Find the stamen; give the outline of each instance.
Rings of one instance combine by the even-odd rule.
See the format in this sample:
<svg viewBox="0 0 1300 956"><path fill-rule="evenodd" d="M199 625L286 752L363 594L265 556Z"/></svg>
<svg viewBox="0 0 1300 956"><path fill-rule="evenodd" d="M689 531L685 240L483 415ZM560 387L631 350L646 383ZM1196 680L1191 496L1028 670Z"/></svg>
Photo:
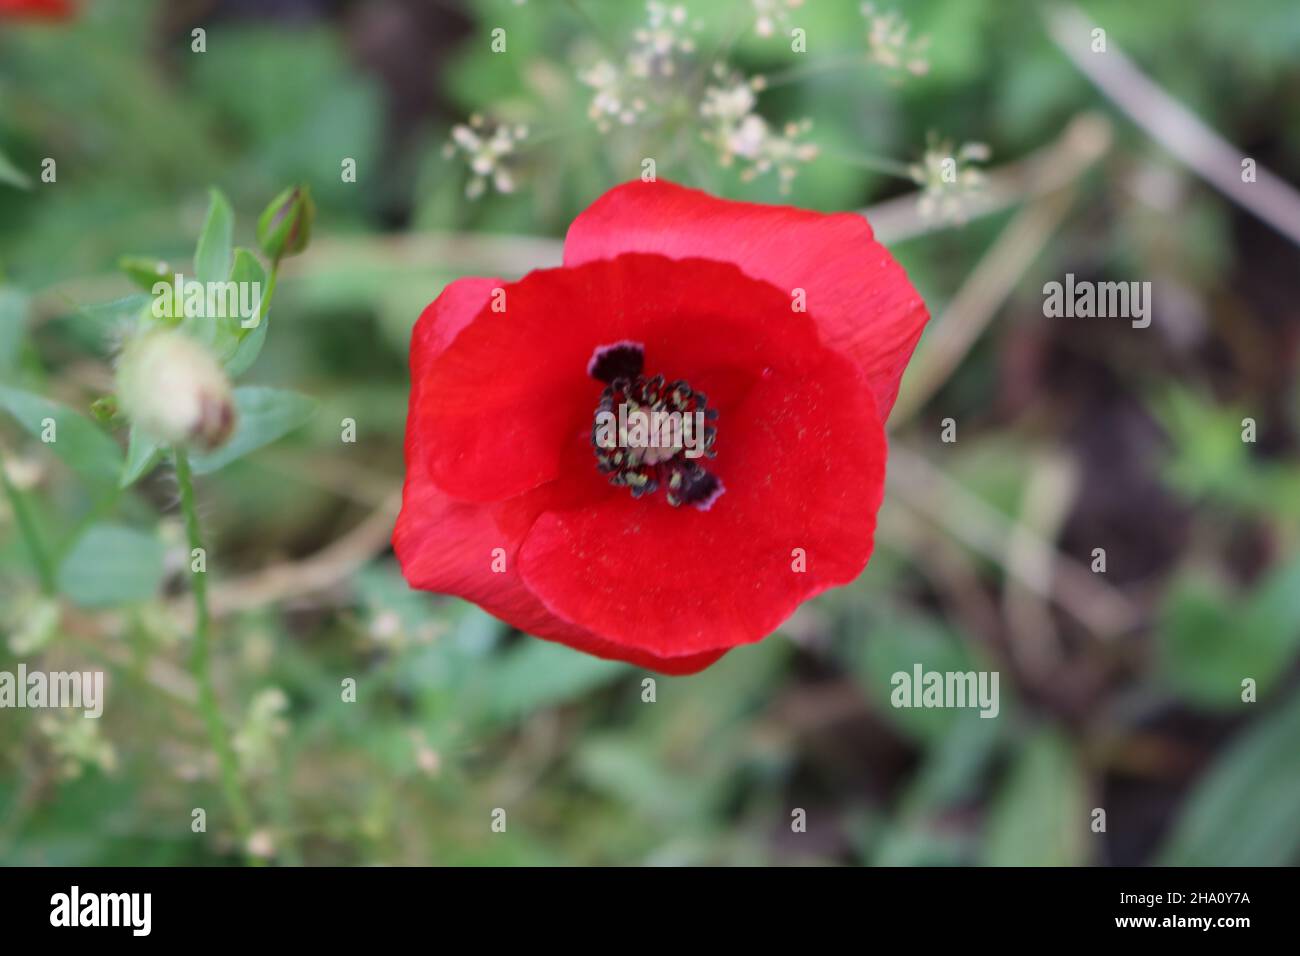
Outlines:
<svg viewBox="0 0 1300 956"><path fill-rule="evenodd" d="M675 462L671 469L667 484L667 501L672 505L690 504L706 512L725 490L717 476L705 470L695 462Z"/></svg>
<svg viewBox="0 0 1300 956"><path fill-rule="evenodd" d="M622 342L597 349L588 368L595 378L611 375L595 410L592 437L599 472L609 475L611 484L628 487L636 499L665 487L667 502L674 507L687 504L707 511L725 490L718 478L699 463L698 458L715 458L717 410L707 406L707 395L691 388L684 380L666 382L661 374L648 379L640 372L645 354L638 343ZM636 368L635 374L613 374Z"/></svg>
<svg viewBox="0 0 1300 956"><path fill-rule="evenodd" d="M626 340L599 347L594 352L588 364L587 371L590 376L604 382L612 382L617 378L633 379L640 375L644 366L644 347L641 343Z"/></svg>

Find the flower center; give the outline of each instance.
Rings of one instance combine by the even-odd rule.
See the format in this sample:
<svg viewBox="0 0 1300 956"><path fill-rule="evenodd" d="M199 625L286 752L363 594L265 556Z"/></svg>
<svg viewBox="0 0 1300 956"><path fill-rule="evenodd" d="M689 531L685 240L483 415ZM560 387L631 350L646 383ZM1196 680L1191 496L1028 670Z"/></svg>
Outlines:
<svg viewBox="0 0 1300 956"><path fill-rule="evenodd" d="M707 511L724 491L721 481L699 463L715 456L717 410L707 406L707 397L683 380L666 382L663 375L644 376L644 347L638 343L621 342L597 348L587 368L590 376L606 383L593 417L592 440L598 471L609 476L612 485L628 487L636 499L664 488L668 503L675 507L688 504Z"/></svg>

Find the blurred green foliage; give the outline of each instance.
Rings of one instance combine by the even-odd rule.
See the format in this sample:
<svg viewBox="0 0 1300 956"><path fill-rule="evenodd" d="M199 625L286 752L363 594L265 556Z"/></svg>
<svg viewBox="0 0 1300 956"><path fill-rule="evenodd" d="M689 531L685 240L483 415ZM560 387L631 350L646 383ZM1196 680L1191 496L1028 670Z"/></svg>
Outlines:
<svg viewBox="0 0 1300 956"><path fill-rule="evenodd" d="M409 17L429 28L412 87L436 105L403 113L400 87L362 54L384 38L375 6L301 20L214 14L203 55L189 53L189 22L168 3L101 0L68 25L6 28L0 46L0 444L15 494L0 506L0 670L38 659L45 668L106 667L110 704L99 722L21 711L0 712L0 862L211 865L240 859L183 665L190 638L179 571L188 562L170 473L149 445L92 421L89 403L107 392L121 330L149 303L116 264L135 255L205 276L254 269L256 212L287 183L306 183L319 206L313 248L285 268L273 321L233 363L245 428L233 446L195 463L199 484L216 590L232 583L215 639L219 689L270 857L283 864L796 863L937 864L1294 863L1300 860L1298 485L1294 250L1224 202L1117 116L1118 145L1079 187L1073 208L966 361L893 441L918 450L1009 524L1020 520L1038 453L1066 453L1081 483L1051 541L1086 568L1097 545L1110 552L1106 580L1136 604L1139 626L1107 641L1050 608L1059 660L1031 667L1009 608L1019 586L1004 559L971 553L947 530L890 495L874 559L861 580L807 605L779 634L687 679L658 678L649 703L642 672L518 635L468 604L409 591L381 544L345 580L279 601L239 602L257 574L317 556L378 511L401 480L406 338L419 311L457 274L493 271L503 258L477 238L558 237L579 209L655 155L660 175L740 199L855 209L910 188L862 159L915 160L929 132L992 144L995 165L1051 144L1073 116L1109 107L1047 40L1035 3L935 0L902 6L916 33L929 35L930 72L896 85L867 66L815 68L863 47L859 4L808 2L798 15L811 40L806 58L747 27L748 4L689 2L700 51L724 50L745 74L808 73L760 94L760 111L774 122L808 117L822 153L782 196L772 176L746 184L699 141L689 107L665 126L596 132L575 70L621 44L645 16L638 4L487 1ZM1300 19L1291 0L1214 4L1096 0L1086 8L1150 75L1222 133L1294 183L1300 176ZM1063 327L1041 317L1041 284L1068 271L1155 280L1168 310L1144 333L1121 324ZM463 165L442 155L450 127L473 112L531 126L514 193L466 201ZM894 250L939 317L1013 212L905 240ZM890 707L890 675L919 663L931 670L999 669L1002 714ZM15 499L50 547L57 595L42 597ZM957 445L939 443L938 421L951 414L963 422ZM490 29L509 23L510 56L489 52ZM39 182L43 157L58 157L58 186ZM358 445L339 444L341 419L360 422ZM208 809L208 834L190 832L192 808ZM508 837L489 829L494 808L508 811ZM358 183L340 181L340 158L356 159ZM1259 421L1260 441L1242 442L1244 417ZM39 441L44 418L57 421L58 443ZM1106 809L1108 831L1092 832L1093 808ZM807 811L807 833L791 832L794 810ZM1242 678L1256 682L1257 701L1242 702Z"/></svg>

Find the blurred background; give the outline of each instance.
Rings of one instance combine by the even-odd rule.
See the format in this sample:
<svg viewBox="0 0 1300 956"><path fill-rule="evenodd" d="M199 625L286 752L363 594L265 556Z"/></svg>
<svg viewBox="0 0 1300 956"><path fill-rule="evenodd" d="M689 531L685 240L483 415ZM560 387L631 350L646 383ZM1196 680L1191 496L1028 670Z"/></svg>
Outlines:
<svg viewBox="0 0 1300 956"><path fill-rule="evenodd" d="M1286 864L1300 862L1300 14L1292 0L1200 4L1089 0L1083 10L1024 1L86 0L56 20L0 19L0 385L63 403L92 428L125 441L118 422L91 423L90 404L113 390L112 363L131 286L116 265L125 254L188 268L213 185L234 204L236 243L250 245L258 211L287 184L309 184L319 208L311 246L284 265L264 352L248 382L292 388L318 404L304 426L198 482L209 547L217 692L232 733L255 832L241 841L218 782L187 664L193 609L186 598L188 554L170 466L120 492L115 474L72 466L0 408L0 451L11 494L0 500L0 670L104 668L108 703L101 721L71 711L0 710L0 861L9 864ZM401 480L408 334L421 309L464 273L513 277L559 261L559 240L579 210L654 159L658 176L734 198L868 213L934 316L891 421L890 487L875 555L861 578L808 604L763 643L730 653L701 676L658 679L654 704L642 701L642 672L514 633L475 606L409 591L388 548ZM889 706L891 674L925 668L1001 672L1001 716ZM1078 279L1152 282L1152 322L1044 317L1043 284ZM58 594L43 594L17 527L23 506L59 562ZM1147 82L1224 138L1217 154ZM339 421L357 421L357 443L339 442ZM494 808L508 814L506 834L491 832ZM341 681L357 682L355 703L340 700Z"/></svg>

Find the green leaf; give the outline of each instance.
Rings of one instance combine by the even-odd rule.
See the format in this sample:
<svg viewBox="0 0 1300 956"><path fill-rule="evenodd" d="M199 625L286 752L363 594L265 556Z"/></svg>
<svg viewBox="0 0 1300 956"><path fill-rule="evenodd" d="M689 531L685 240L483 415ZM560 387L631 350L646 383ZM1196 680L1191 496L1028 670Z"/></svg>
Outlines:
<svg viewBox="0 0 1300 956"><path fill-rule="evenodd" d="M1278 683L1300 646L1300 560L1295 560L1271 573L1260 586L1243 600L1234 598L1213 582L1197 578L1180 579L1170 591L1162 608L1158 637L1163 676L1182 697L1205 707L1234 707L1241 703L1242 679L1253 678L1259 693L1264 695Z"/></svg>
<svg viewBox="0 0 1300 956"><path fill-rule="evenodd" d="M259 386L245 386L234 389L234 399L238 415L236 430L228 443L210 454L191 456L192 471L197 474L210 473L251 452L276 440L305 423L317 409L315 400L294 392Z"/></svg>
<svg viewBox="0 0 1300 956"><path fill-rule="evenodd" d="M111 325L121 322L137 321L144 315L150 313L154 297L147 293L135 293L109 302L83 306L78 310L87 317L97 322Z"/></svg>
<svg viewBox="0 0 1300 956"><path fill-rule="evenodd" d="M256 315L260 312L262 296L267 292L265 273L260 263L251 252L243 248L236 250L230 274L219 281L225 283L233 301L227 300L223 294L218 301L222 301L223 306L219 314L209 314L205 311L195 314L184 314L183 307L178 307L178 314L184 315L180 325L181 330L204 345L225 365L233 361L240 352L240 346L256 329L243 326L245 312ZM239 358L245 369L250 365L256 350L251 347Z"/></svg>
<svg viewBox="0 0 1300 956"><path fill-rule="evenodd" d="M901 802L901 809L908 815L941 811L975 795L982 777L998 752L1005 723L1002 719L982 718L977 711L964 711L955 719L947 733L936 741L927 751L925 761L909 783Z"/></svg>
<svg viewBox="0 0 1300 956"><path fill-rule="evenodd" d="M15 367L26 332L28 316L28 298L16 289L0 286L0 371L9 372Z"/></svg>
<svg viewBox="0 0 1300 956"><path fill-rule="evenodd" d="M260 323L241 339L231 355L224 363L226 372L229 378L234 379L249 369L255 362L265 344L268 321L266 317Z"/></svg>
<svg viewBox="0 0 1300 956"><path fill-rule="evenodd" d="M122 455L116 443L87 418L60 404L23 390L0 386L0 407L9 412L25 430L49 445L52 451L80 474L90 480L108 482L116 481L122 465Z"/></svg>
<svg viewBox="0 0 1300 956"><path fill-rule="evenodd" d="M196 281L203 283L228 281L233 264L232 242L233 232L233 212L227 200L220 190L212 188L207 216L196 246L195 265ZM239 319L233 316L215 317L204 315L186 315L183 302L176 302L174 308L176 315L181 318L180 326L183 331L207 347L220 359L224 360L234 353L239 341Z"/></svg>
<svg viewBox="0 0 1300 956"><path fill-rule="evenodd" d="M1087 857L1085 840L1091 835L1090 818L1084 803L1085 782L1068 740L1055 731L1042 730L1024 746L1010 770L1008 778L995 799L987 826L984 863L994 866L1059 866L1082 865Z"/></svg>
<svg viewBox="0 0 1300 956"><path fill-rule="evenodd" d="M526 715L536 710L565 702L627 674L629 669L624 664L577 653L566 647L546 641L532 638L516 645L496 662L487 684L486 712L491 719L509 719Z"/></svg>
<svg viewBox="0 0 1300 956"><path fill-rule="evenodd" d="M32 179L14 164L3 151L0 151L0 182L24 190L30 190L32 186Z"/></svg>
<svg viewBox="0 0 1300 956"><path fill-rule="evenodd" d="M1262 493L1261 481L1268 482L1271 469L1251 457L1248 444L1242 440L1244 409L1221 406L1191 390L1174 388L1153 400L1150 407L1169 437L1170 456L1163 469L1166 480L1183 495L1193 500L1209 499L1213 502L1251 514L1264 511L1271 516L1279 510L1289 515L1296 514L1296 505L1288 499L1273 500Z"/></svg>
<svg viewBox="0 0 1300 956"><path fill-rule="evenodd" d="M955 828L926 820L909 818L890 826L882 835L879 843L870 859L871 865L879 867L957 866L969 861L971 853L971 838Z"/></svg>
<svg viewBox="0 0 1300 956"><path fill-rule="evenodd" d="M953 808L976 797L999 749L1006 720L981 718L977 711L961 711L944 734L926 748L924 762L908 783L893 817L868 858L873 866L959 865L971 861L977 849L971 834L949 825Z"/></svg>
<svg viewBox="0 0 1300 956"><path fill-rule="evenodd" d="M215 187L210 190L210 201L206 219L198 240L195 255L195 270L199 282L224 281L230 274L232 261L233 212L225 196Z"/></svg>
<svg viewBox="0 0 1300 956"><path fill-rule="evenodd" d="M59 590L76 604L87 607L103 607L147 600L155 595L163 575L165 547L155 535L125 526L104 523L93 525L79 538L62 562L58 572Z"/></svg>
<svg viewBox="0 0 1300 956"><path fill-rule="evenodd" d="M1294 695L1278 710L1265 716L1230 745L1198 783L1187 798L1157 862L1171 866L1269 866L1295 864L1300 851L1300 760L1295 759L1300 732L1300 695Z"/></svg>
<svg viewBox="0 0 1300 956"><path fill-rule="evenodd" d="M174 281L174 272L168 263L155 257L135 256L122 256L118 262L118 268L138 287L150 293L158 282L170 284Z"/></svg>
<svg viewBox="0 0 1300 956"><path fill-rule="evenodd" d="M574 758L576 773L586 785L632 808L635 813L650 820L680 823L699 818L709 803L707 783L698 775L675 772L653 753L647 752L644 742L635 742L621 736L606 734L582 738Z"/></svg>
<svg viewBox="0 0 1300 956"><path fill-rule="evenodd" d="M263 315L254 327L245 327L239 317L232 322L232 330L237 339L237 344L224 360L225 369L229 377L236 378L253 365L265 342L269 315ZM259 290L258 294L249 296L255 304L255 312L261 312L261 300L268 292L266 272L254 253L244 248L235 250L234 264L230 280Z"/></svg>
<svg viewBox="0 0 1300 956"><path fill-rule="evenodd" d="M146 435L137 426L132 426L129 433L129 440L126 458L119 481L119 488L125 489L138 480L155 466L159 460L162 447L160 442Z"/></svg>
<svg viewBox="0 0 1300 956"><path fill-rule="evenodd" d="M260 289L260 295L251 297L260 307L261 299L267 292L267 275L265 269L254 253L246 248L240 247L235 250L234 257L234 262L230 275L232 281L243 283L254 284ZM248 334L252 331L252 327L244 327L241 323L240 328L242 334Z"/></svg>
<svg viewBox="0 0 1300 956"><path fill-rule="evenodd" d="M903 732L919 741L937 742L950 733L955 723L967 716L955 708L894 707L892 700L895 688L894 675L902 672L911 679L918 664L924 672L969 672L987 669L987 664L972 654L968 644L942 625L922 616L889 611L883 611L873 616L862 638L855 638L849 646L848 656L856 676L879 711ZM998 695L1001 719L1005 719L1012 705L1010 681L999 681ZM992 722L990 718L979 718L984 723Z"/></svg>

